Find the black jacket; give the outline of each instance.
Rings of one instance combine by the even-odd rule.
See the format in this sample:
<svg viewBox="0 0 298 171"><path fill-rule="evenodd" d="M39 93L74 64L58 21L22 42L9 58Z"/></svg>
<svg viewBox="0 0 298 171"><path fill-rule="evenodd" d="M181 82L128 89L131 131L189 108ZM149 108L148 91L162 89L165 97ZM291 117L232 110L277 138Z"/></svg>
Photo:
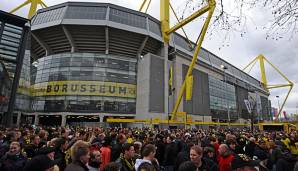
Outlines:
<svg viewBox="0 0 298 171"><path fill-rule="evenodd" d="M56 151L55 149L55 154L54 159L56 159L54 160L59 159L59 163L57 164L59 168L59 170L63 170L62 171L66 168L66 160L65 158L66 154L59 149L57 149Z"/></svg>
<svg viewBox="0 0 298 171"><path fill-rule="evenodd" d="M253 158L256 145L255 143L251 142L249 142L245 147L245 154L249 156L251 158Z"/></svg>
<svg viewBox="0 0 298 171"><path fill-rule="evenodd" d="M86 165L79 161L73 161L72 163L68 165L64 171L89 171L88 167Z"/></svg>
<svg viewBox="0 0 298 171"><path fill-rule="evenodd" d="M178 153L174 167L174 171L178 171L179 167L182 163L190 160L189 155L189 151L182 151Z"/></svg>
<svg viewBox="0 0 298 171"><path fill-rule="evenodd" d="M164 156L163 166L173 166L175 164L177 155L178 153L177 148L177 144L173 142L171 143L166 145Z"/></svg>
<svg viewBox="0 0 298 171"><path fill-rule="evenodd" d="M156 144L157 150L156 149L156 154L155 156L160 164L162 164L164 160L165 146L165 145L162 141L158 141Z"/></svg>
<svg viewBox="0 0 298 171"><path fill-rule="evenodd" d="M117 162L115 163L119 164L120 168L120 171L135 171L135 169L134 164L132 160L128 160L124 161L126 160L122 157L121 157L115 161Z"/></svg>
<svg viewBox="0 0 298 171"><path fill-rule="evenodd" d="M211 160L204 158L202 158L202 164L200 168L199 166L199 171L219 171L219 169L218 165Z"/></svg>
<svg viewBox="0 0 298 171"><path fill-rule="evenodd" d="M119 158L122 151L122 144L117 143L113 145L111 151L111 162L115 161Z"/></svg>
<svg viewBox="0 0 298 171"><path fill-rule="evenodd" d="M7 153L1 158L0 163L0 170L3 171L21 171L24 167L27 161L27 158L23 155L22 154L16 155L10 155Z"/></svg>

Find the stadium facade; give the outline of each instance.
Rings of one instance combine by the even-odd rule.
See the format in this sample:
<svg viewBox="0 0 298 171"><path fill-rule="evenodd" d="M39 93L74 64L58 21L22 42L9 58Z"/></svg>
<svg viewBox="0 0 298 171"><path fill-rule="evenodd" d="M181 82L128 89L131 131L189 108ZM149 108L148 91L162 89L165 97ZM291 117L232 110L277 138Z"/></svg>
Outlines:
<svg viewBox="0 0 298 171"><path fill-rule="evenodd" d="M39 124L93 124L105 121L108 117L119 118L138 118L166 119L171 112L189 65L193 52L185 38L176 33L171 35L169 46L164 46L159 21L147 14L111 4L98 3L68 2L43 9L38 11L31 21L31 74L30 105L26 110L21 110L23 121L28 121L28 118L33 117L32 123ZM255 108L258 114L258 120L269 120L270 103L267 99L269 95L260 82L202 47L193 72L194 80L192 101L183 100L178 111L184 111L195 121L228 121L232 122L250 119L244 100L253 97L256 102ZM168 54L164 53L164 48L168 48ZM171 83L168 82L171 74Z"/></svg>

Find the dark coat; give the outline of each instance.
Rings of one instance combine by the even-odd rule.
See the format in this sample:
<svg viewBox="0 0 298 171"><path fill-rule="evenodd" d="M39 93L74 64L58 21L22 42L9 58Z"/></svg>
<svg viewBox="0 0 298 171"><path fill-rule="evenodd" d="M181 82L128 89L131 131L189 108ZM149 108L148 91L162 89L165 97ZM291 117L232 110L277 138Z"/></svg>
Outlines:
<svg viewBox="0 0 298 171"><path fill-rule="evenodd" d="M119 164L120 168L120 171L135 171L135 169L134 164L132 160L128 161L131 165L131 167L129 167L127 162L126 162L124 158L120 158L116 160L116 163Z"/></svg>
<svg viewBox="0 0 298 171"><path fill-rule="evenodd" d="M114 161L115 161L119 158L122 151L122 144L117 143L113 145L111 151L111 162Z"/></svg>
<svg viewBox="0 0 298 171"><path fill-rule="evenodd" d="M264 161L262 160L269 159L269 155L268 151L265 150L258 146L256 146L254 152L254 156L257 156L259 160Z"/></svg>
<svg viewBox="0 0 298 171"><path fill-rule="evenodd" d="M219 171L219 168L217 164L211 160L204 158L202 158L202 164L200 168L198 169L201 171Z"/></svg>
<svg viewBox="0 0 298 171"><path fill-rule="evenodd" d="M174 171L178 171L180 165L185 162L190 160L189 155L189 151L182 151L178 153L174 167Z"/></svg>
<svg viewBox="0 0 298 171"><path fill-rule="evenodd" d="M176 162L176 158L178 153L177 148L177 144L173 142L171 143L166 145L164 156L163 166L174 166L175 162Z"/></svg>
<svg viewBox="0 0 298 171"><path fill-rule="evenodd" d="M41 146L37 145L39 146L37 146L33 144L28 144L30 145L26 145L24 149L25 152L28 158L32 158L37 155L39 150Z"/></svg>
<svg viewBox="0 0 298 171"><path fill-rule="evenodd" d="M59 168L59 170L63 170L62 171L66 168L66 160L65 158L66 154L60 150L58 148L56 151L55 149L55 154L54 158L55 160L58 159L60 160L58 164L57 164Z"/></svg>
<svg viewBox="0 0 298 171"><path fill-rule="evenodd" d="M63 171L89 171L88 167L86 165L79 161L73 161L71 164L67 165L66 169Z"/></svg>
<svg viewBox="0 0 298 171"><path fill-rule="evenodd" d="M249 142L245 147L245 154L247 155L251 158L253 158L256 145L254 142Z"/></svg>
<svg viewBox="0 0 298 171"><path fill-rule="evenodd" d="M156 154L155 156L160 164L162 164L164 159L165 145L162 141L158 141L156 144L157 150L156 149Z"/></svg>
<svg viewBox="0 0 298 171"><path fill-rule="evenodd" d="M0 170L3 171L21 171L24 167L27 161L27 158L23 155L22 154L18 155L10 155L6 153L1 159L0 162Z"/></svg>

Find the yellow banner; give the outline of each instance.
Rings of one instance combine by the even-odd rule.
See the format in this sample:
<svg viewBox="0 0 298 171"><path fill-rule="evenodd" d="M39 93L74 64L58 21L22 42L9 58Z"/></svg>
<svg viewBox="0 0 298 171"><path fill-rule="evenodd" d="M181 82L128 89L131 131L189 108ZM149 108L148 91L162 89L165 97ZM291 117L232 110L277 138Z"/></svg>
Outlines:
<svg viewBox="0 0 298 171"><path fill-rule="evenodd" d="M32 86L32 96L48 96L71 95L81 95L100 96L123 97L135 98L136 96L136 85L130 84L110 82L90 81L54 81L50 82L40 83L33 85Z"/></svg>

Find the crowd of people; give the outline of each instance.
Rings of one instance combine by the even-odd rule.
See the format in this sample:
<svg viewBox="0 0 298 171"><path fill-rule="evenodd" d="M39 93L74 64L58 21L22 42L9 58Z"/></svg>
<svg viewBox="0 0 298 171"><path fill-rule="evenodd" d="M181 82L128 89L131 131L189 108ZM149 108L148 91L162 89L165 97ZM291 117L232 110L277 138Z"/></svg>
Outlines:
<svg viewBox="0 0 298 171"><path fill-rule="evenodd" d="M277 171L289 171L293 170L298 171L298 134L294 131L288 134L281 131L263 132L265 131L256 131L252 132L248 129L225 129L221 128L215 129L175 129L131 128L73 127L69 128L55 127L39 127L25 126L21 128L2 128L0 132L0 170L3 171L233 171L231 170L244 171L270 170Z"/></svg>

